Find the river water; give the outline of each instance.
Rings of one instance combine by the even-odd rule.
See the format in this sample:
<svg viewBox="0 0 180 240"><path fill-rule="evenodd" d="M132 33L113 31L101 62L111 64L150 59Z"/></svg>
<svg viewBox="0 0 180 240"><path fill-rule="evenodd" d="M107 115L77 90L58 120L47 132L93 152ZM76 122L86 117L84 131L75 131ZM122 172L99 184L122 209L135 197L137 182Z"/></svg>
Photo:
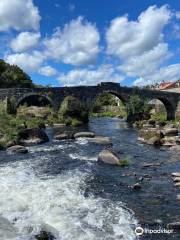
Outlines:
<svg viewBox="0 0 180 240"><path fill-rule="evenodd" d="M169 150L165 149L156 149L152 147L141 144L137 141L137 131L128 127L124 121L114 118L93 118L85 130L94 131L96 135L111 136L113 143L113 150L117 152L123 158L128 156L131 162L129 166L121 167L106 165L97 162L98 153L105 147L92 144L85 139L61 141L52 141L43 145L29 147L29 153L26 155L10 155L4 152L0 152L0 240L33 240L35 235L42 231L50 232L59 240L131 240L138 239L134 232L135 228L140 225L146 227L155 229L164 227L169 222L179 220L180 207L176 200L177 189L175 189L170 178L170 173L176 171L180 166L178 153L173 153ZM140 239L180 239L179 234L175 233L170 235L159 234L155 236L145 235ZM148 168L142 168L143 162L154 163L159 163L160 167ZM142 190L138 191L134 191L130 186L142 180ZM51 139L55 130L49 129L47 131Z"/></svg>

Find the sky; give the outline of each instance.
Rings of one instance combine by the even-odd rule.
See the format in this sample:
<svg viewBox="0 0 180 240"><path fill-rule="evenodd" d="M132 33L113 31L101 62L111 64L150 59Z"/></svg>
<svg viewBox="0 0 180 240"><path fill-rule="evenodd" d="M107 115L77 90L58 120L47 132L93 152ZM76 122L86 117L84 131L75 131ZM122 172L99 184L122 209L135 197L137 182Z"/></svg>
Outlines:
<svg viewBox="0 0 180 240"><path fill-rule="evenodd" d="M16 64L29 74L32 80L37 84L52 86L96 85L101 82L116 82L128 86L141 86L159 83L163 81L175 81L180 79L180 7L179 0L103 0L71 0L13 0L9 1L5 0L0 0L0 58L11 64Z"/></svg>

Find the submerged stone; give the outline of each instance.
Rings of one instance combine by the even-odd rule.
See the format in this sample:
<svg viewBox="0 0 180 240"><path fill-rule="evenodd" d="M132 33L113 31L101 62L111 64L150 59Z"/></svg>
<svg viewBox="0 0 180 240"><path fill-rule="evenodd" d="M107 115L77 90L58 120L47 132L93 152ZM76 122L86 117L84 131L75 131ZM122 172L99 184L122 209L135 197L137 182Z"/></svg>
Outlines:
<svg viewBox="0 0 180 240"><path fill-rule="evenodd" d="M37 235L34 237L38 240L55 240L55 238L51 233L44 231L42 231Z"/></svg>
<svg viewBox="0 0 180 240"><path fill-rule="evenodd" d="M20 140L21 143L26 145L33 144L41 144L49 141L49 139L47 135L42 129L38 128L29 128L24 130L23 130L19 132L19 136L18 136Z"/></svg>
<svg viewBox="0 0 180 240"><path fill-rule="evenodd" d="M81 137L88 138L94 138L95 137L95 133L93 132L79 132L75 134L74 137L77 138L83 138Z"/></svg>
<svg viewBox="0 0 180 240"><path fill-rule="evenodd" d="M24 154L28 153L28 149L23 146L19 145L14 145L16 146L9 147L7 150L8 152L20 154Z"/></svg>
<svg viewBox="0 0 180 240"><path fill-rule="evenodd" d="M97 136L95 137L87 140L91 143L103 145L112 145L112 142L110 138L108 137Z"/></svg>
<svg viewBox="0 0 180 240"><path fill-rule="evenodd" d="M173 229L180 230L180 222L175 222L167 224L167 228L169 229Z"/></svg>

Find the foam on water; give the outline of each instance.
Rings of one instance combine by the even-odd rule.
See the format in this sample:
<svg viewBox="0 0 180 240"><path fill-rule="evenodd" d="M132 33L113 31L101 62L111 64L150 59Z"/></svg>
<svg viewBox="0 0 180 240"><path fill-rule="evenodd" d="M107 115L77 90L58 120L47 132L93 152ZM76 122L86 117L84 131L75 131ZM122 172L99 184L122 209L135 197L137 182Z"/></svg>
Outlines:
<svg viewBox="0 0 180 240"><path fill-rule="evenodd" d="M63 150L67 148L69 148L73 145L67 144L63 144L65 145L59 144L53 144L52 146L48 146L47 144L47 146L41 145L28 147L28 149L30 153L47 152L52 152L56 150Z"/></svg>
<svg viewBox="0 0 180 240"><path fill-rule="evenodd" d="M77 140L76 138L76 143L78 143L80 145L86 145L88 142L88 138L78 138Z"/></svg>
<svg viewBox="0 0 180 240"><path fill-rule="evenodd" d="M0 213L2 217L7 219L16 229L17 235L14 239L19 240L29 240L41 230L51 231L58 240L92 240L96 239L101 240L113 240L117 239L130 240L136 239L131 224L138 224L132 214L122 206L122 202L114 203L109 200L92 197L94 196L85 197L84 192L86 188L85 180L89 175L76 170L68 172L52 177L44 175L40 177L34 174L32 166L33 162L30 163L25 161L9 163L0 167ZM13 239L12 235L10 238L5 240ZM3 235L1 231L0 236Z"/></svg>
<svg viewBox="0 0 180 240"><path fill-rule="evenodd" d="M69 154L69 157L73 159L76 159L86 161L97 161L97 157L91 157L80 155L76 153L72 154Z"/></svg>

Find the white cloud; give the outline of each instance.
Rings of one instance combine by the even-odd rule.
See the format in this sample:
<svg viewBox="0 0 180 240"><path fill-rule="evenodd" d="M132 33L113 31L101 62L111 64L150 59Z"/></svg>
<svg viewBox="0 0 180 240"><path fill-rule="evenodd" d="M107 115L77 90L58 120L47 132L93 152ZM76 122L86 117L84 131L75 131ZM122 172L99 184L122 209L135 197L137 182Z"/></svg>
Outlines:
<svg viewBox="0 0 180 240"><path fill-rule="evenodd" d="M171 65L164 67L161 68L153 74L145 77L144 78L142 77L136 80L133 85L141 86L155 84L155 83L159 83L163 81L178 81L176 80L180 79L180 64L174 64L172 65Z"/></svg>
<svg viewBox="0 0 180 240"><path fill-rule="evenodd" d="M127 76L135 77L136 76L142 76L150 74L157 70L158 67L167 59L172 55L170 54L172 53L168 52L168 48L167 44L163 43L160 43L160 44L156 46L151 50L146 52L139 56L135 56L131 57L124 61L124 63L118 69L126 73Z"/></svg>
<svg viewBox="0 0 180 240"><path fill-rule="evenodd" d="M73 20L62 29L57 29L51 38L45 39L44 44L47 48L46 53L47 56L53 59L61 61L67 64L79 65L84 64L91 64L95 62L97 55L99 51L99 47L98 45L100 38L99 33L95 26L89 22L85 21L80 17L75 20Z"/></svg>
<svg viewBox="0 0 180 240"><path fill-rule="evenodd" d="M0 31L7 31L10 29L21 30L28 29L32 29L37 30L39 27L40 17L39 13L38 8L34 5L32 0L0 0Z"/></svg>
<svg viewBox="0 0 180 240"><path fill-rule="evenodd" d="M151 50L161 42L163 38L163 34L162 31L164 27L168 22L171 16L171 12L166 5L159 8L153 6L149 7L146 11L141 13L137 21L129 21L127 16L119 17L113 20L106 34L107 46L107 53L117 56L122 59L133 56L137 56L142 54L147 51Z"/></svg>
<svg viewBox="0 0 180 240"><path fill-rule="evenodd" d="M11 64L17 65L23 69L26 72L30 73L35 72L39 69L42 64L44 60L44 57L41 52L35 51L31 54L25 53L19 53L5 56L5 61L6 61Z"/></svg>
<svg viewBox="0 0 180 240"><path fill-rule="evenodd" d="M148 82L163 80L169 76L168 73L173 68L175 67L163 68L162 67L165 61L173 55L168 49L168 44L164 42L164 36L163 32L164 28L169 22L173 15L167 5L165 5L159 8L155 6L151 6L145 11L141 13L136 21L129 21L128 16L119 17L115 19L111 22L110 26L106 33L107 47L107 53L115 56L119 58L122 64L117 68L129 77L140 77L135 82L135 84L139 84L143 82L144 84L148 84ZM166 73L162 74L163 69ZM158 69L161 67L160 71ZM159 73L160 75L158 79Z"/></svg>
<svg viewBox="0 0 180 240"><path fill-rule="evenodd" d="M50 66L43 66L45 67L41 67L39 71L40 74L47 77L55 76L57 74L57 70Z"/></svg>
<svg viewBox="0 0 180 240"><path fill-rule="evenodd" d="M72 70L66 74L61 74L58 79L65 86L85 85L96 85L101 82L119 82L123 80L123 77L117 73L115 72L114 68L110 65L103 65L96 69L80 69Z"/></svg>
<svg viewBox="0 0 180 240"><path fill-rule="evenodd" d="M21 32L16 38L12 40L10 45L13 51L16 52L23 52L28 50L34 47L38 44L40 37L40 33L25 32Z"/></svg>

